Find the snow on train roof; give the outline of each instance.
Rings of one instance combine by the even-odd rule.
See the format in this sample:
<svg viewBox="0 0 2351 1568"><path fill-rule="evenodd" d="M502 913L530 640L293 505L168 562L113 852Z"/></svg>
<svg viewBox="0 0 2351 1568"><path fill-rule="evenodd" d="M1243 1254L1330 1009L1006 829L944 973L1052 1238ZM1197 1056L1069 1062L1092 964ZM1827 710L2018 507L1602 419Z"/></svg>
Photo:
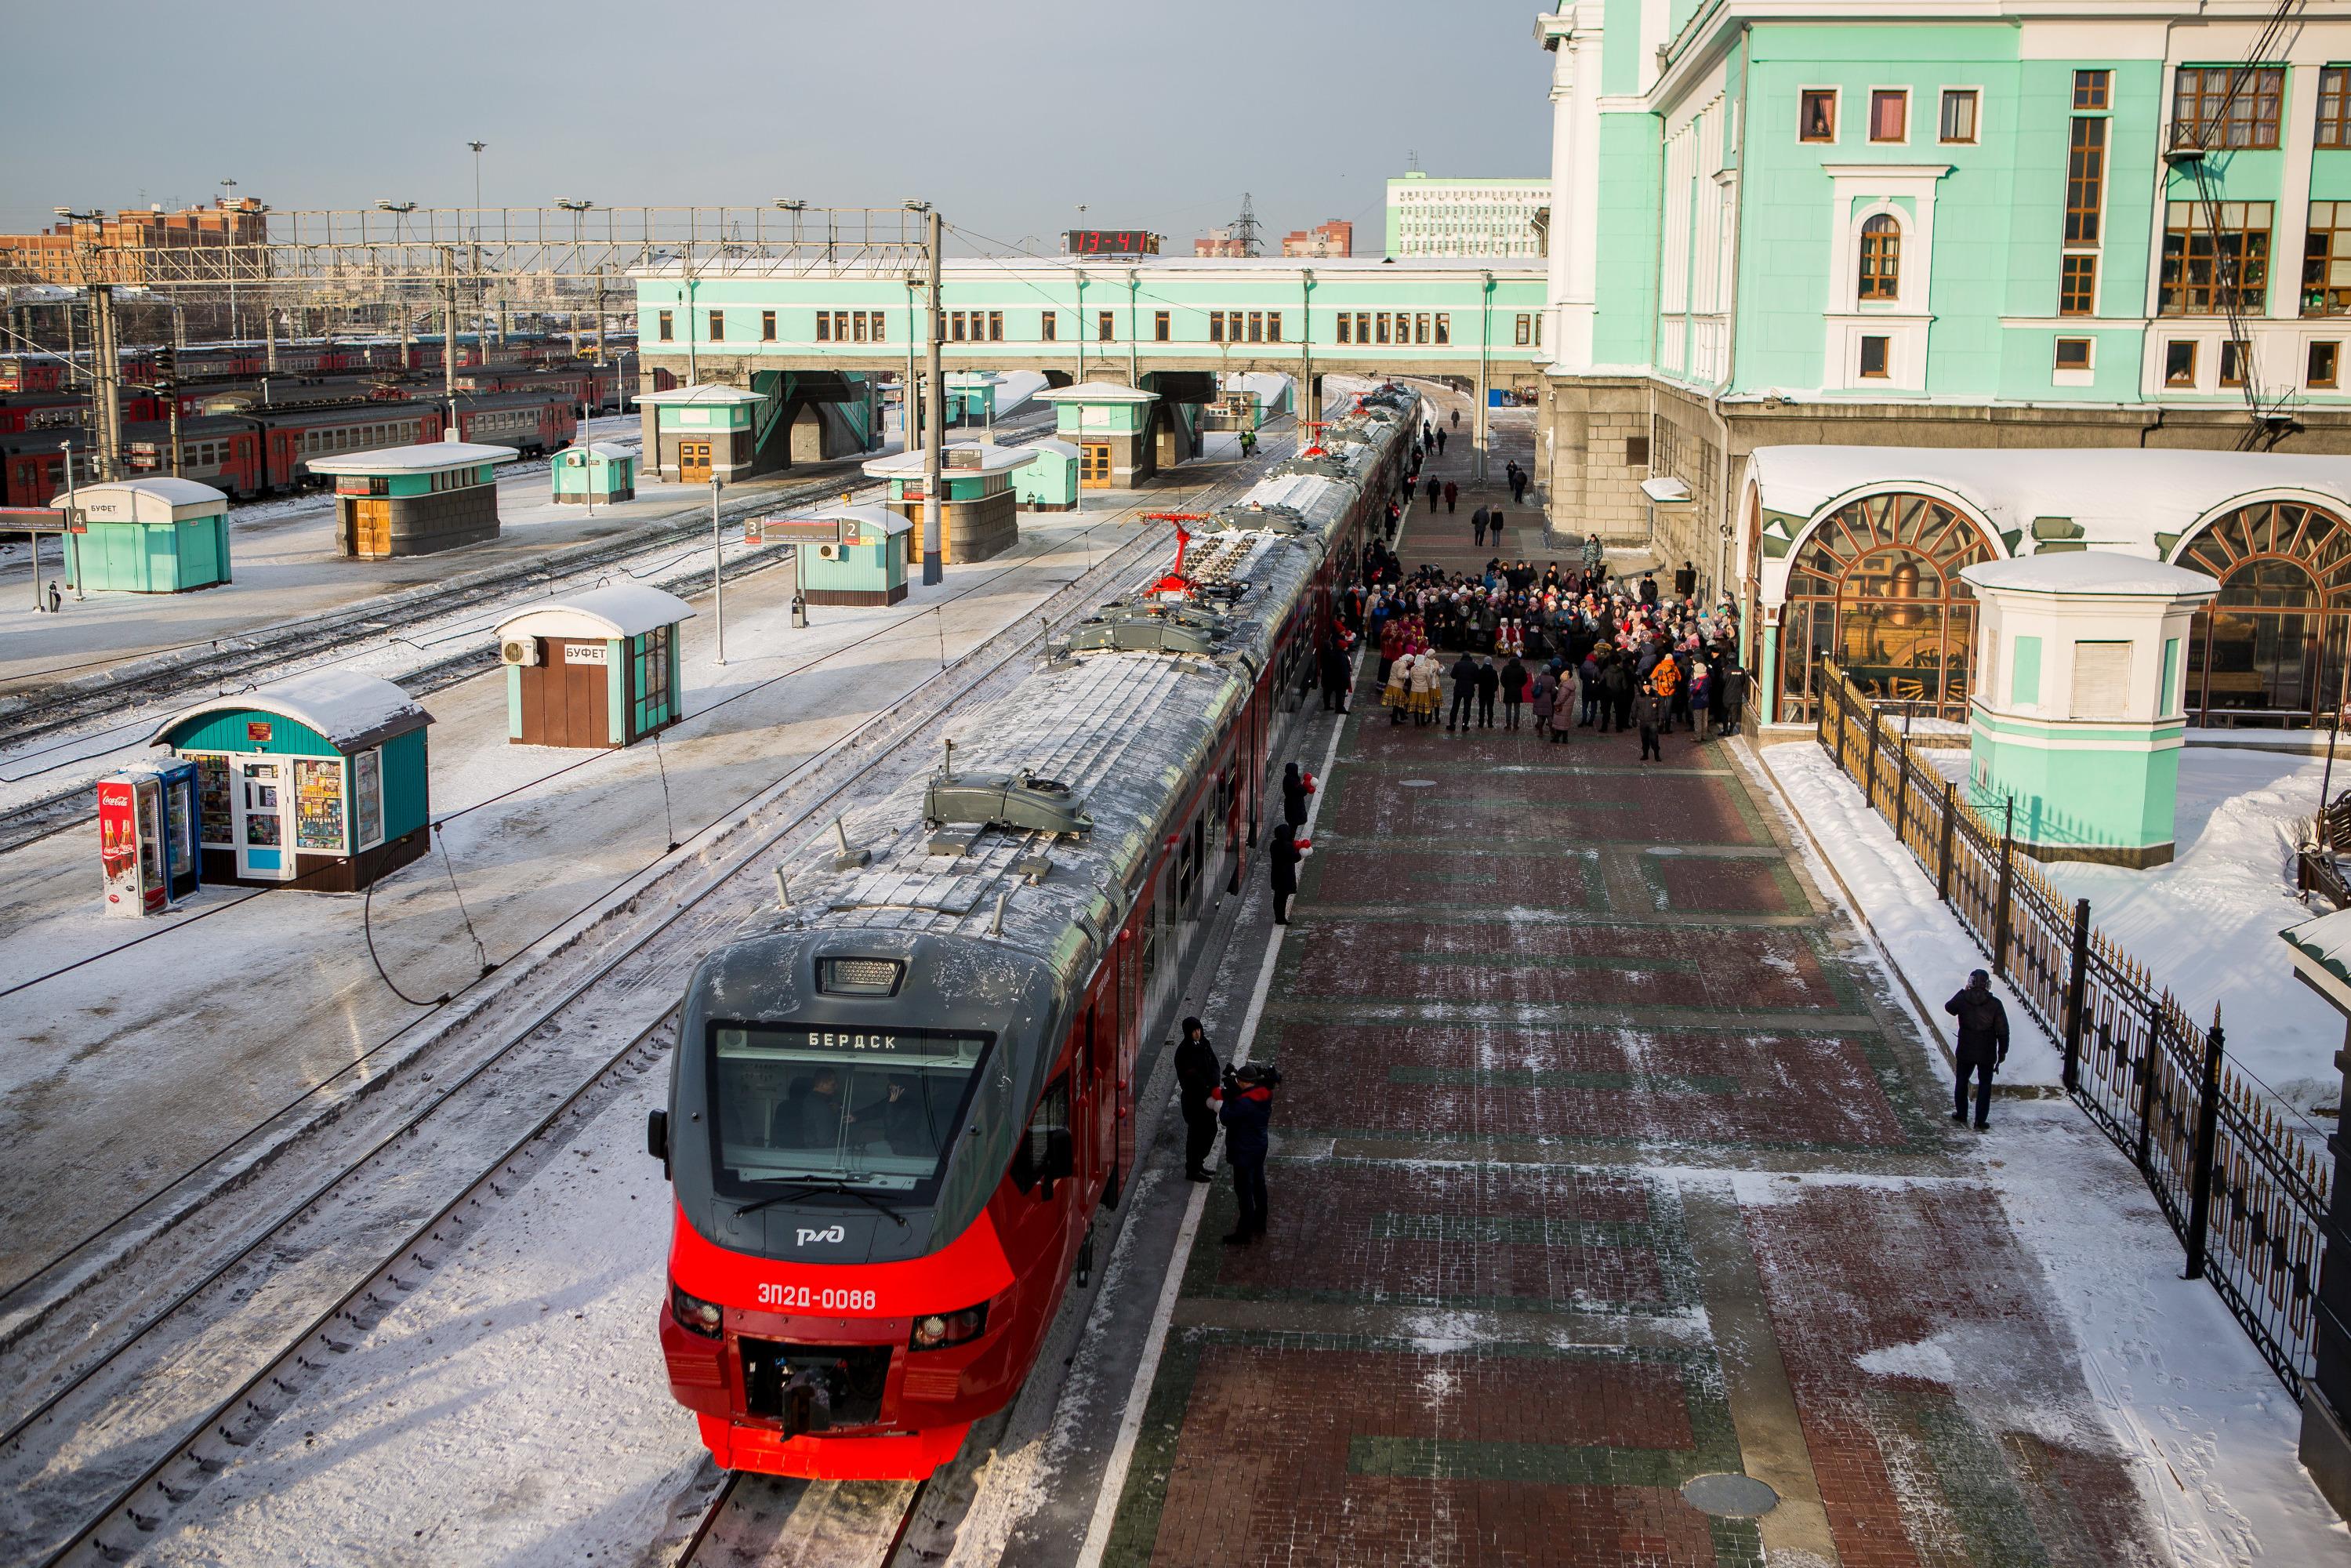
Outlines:
<svg viewBox="0 0 2351 1568"><path fill-rule="evenodd" d="M1029 773L1069 786L1094 823L1082 838L1060 838L994 828L978 833L962 855L934 853L923 808L934 767L849 814L842 830L865 858L844 866L831 835L806 847L785 866L788 907L756 917L741 935L748 938L812 926L980 938L1045 963L1074 982L1126 915L1131 886L1172 824L1171 781L1195 775L1271 659L1280 628L1322 563L1378 448L1350 440L1338 451L1349 478L1296 476L1259 482L1240 501L1290 507L1307 519L1306 532L1228 528L1207 552L1196 539L1191 563L1208 580L1242 586L1238 597L1224 608L1228 635L1216 656L1136 651L1089 651L1043 664L1010 693L946 727L956 778ZM1167 568L1165 554L1130 580L1136 592ZM1396 428L1391 419L1359 427L1379 437ZM1039 853L1050 862L1041 881L1030 880Z"/></svg>

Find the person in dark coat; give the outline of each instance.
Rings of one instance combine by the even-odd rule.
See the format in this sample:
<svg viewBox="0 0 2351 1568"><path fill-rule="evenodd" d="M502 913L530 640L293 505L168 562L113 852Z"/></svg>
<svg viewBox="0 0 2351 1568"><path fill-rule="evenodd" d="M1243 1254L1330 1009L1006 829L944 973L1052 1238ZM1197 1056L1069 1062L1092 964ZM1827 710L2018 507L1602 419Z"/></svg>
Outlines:
<svg viewBox="0 0 2351 1568"><path fill-rule="evenodd" d="M1638 591L1639 602L1645 606L1654 607L1658 603L1659 594L1653 572L1646 572L1642 578Z"/></svg>
<svg viewBox="0 0 2351 1568"><path fill-rule="evenodd" d="M1697 574L1692 561L1686 559L1674 574L1673 581L1675 597L1678 600L1687 601L1695 596L1697 585Z"/></svg>
<svg viewBox="0 0 2351 1568"><path fill-rule="evenodd" d="M1489 510L1481 505L1472 513L1473 544L1481 548L1485 545L1489 522Z"/></svg>
<svg viewBox="0 0 2351 1568"><path fill-rule="evenodd" d="M1644 685L1634 704L1640 731L1641 760L1662 759L1660 733L1669 719L1669 701L1651 685Z"/></svg>
<svg viewBox="0 0 2351 1568"><path fill-rule="evenodd" d="M1452 700L1447 730L1451 733L1458 728L1468 728L1472 704L1479 684L1479 666L1477 661L1465 651L1449 672L1452 686Z"/></svg>
<svg viewBox="0 0 2351 1568"><path fill-rule="evenodd" d="M2011 1032L2003 1002L1991 991L1989 973L1980 968L1971 971L1968 984L1945 1003L1945 1010L1958 1020L1954 1123L1966 1124L1970 1077L1976 1081L1974 1125L1980 1131L1988 1130L1988 1115L1994 1075L2008 1053Z"/></svg>
<svg viewBox="0 0 2351 1568"><path fill-rule="evenodd" d="M1506 515L1499 506L1489 508L1488 523L1489 539L1494 545L1499 547L1502 540Z"/></svg>
<svg viewBox="0 0 2351 1568"><path fill-rule="evenodd" d="M1173 1060L1179 1091L1179 1104L1186 1127L1186 1179L1203 1182L1211 1179L1204 1162L1213 1151L1218 1126L1218 1113L1209 1102L1220 1084L1221 1065L1207 1038L1202 1021L1196 1017L1183 1019L1182 1035Z"/></svg>
<svg viewBox="0 0 2351 1568"><path fill-rule="evenodd" d="M1458 495L1458 487L1456 482L1447 480L1443 486L1447 510L1449 516L1456 511ZM1440 450L1443 438L1442 433L1439 433Z"/></svg>
<svg viewBox="0 0 2351 1568"><path fill-rule="evenodd" d="M1347 656L1336 637L1323 641L1318 654L1319 674L1323 711L1336 711L1343 716L1347 711L1347 699L1351 678Z"/></svg>
<svg viewBox="0 0 2351 1568"><path fill-rule="evenodd" d="M1479 728L1493 727L1496 698L1501 684L1501 678L1490 655L1479 664L1477 673L1477 685Z"/></svg>
<svg viewBox="0 0 2351 1568"><path fill-rule="evenodd" d="M1243 1245L1267 1233L1268 1202L1264 1168L1270 1146L1270 1125L1273 1090L1280 1081L1279 1071L1251 1064L1227 1070L1223 1084L1219 1117L1226 1130L1226 1155L1233 1173L1237 1207L1236 1228L1221 1239L1227 1245Z"/></svg>
<svg viewBox="0 0 2351 1568"><path fill-rule="evenodd" d="M1295 842L1293 823L1286 821L1278 825L1272 837L1270 852L1270 873L1274 908L1273 924L1286 925L1290 900L1298 891L1297 868L1302 854Z"/></svg>
<svg viewBox="0 0 2351 1568"><path fill-rule="evenodd" d="M1281 787L1285 820L1291 824L1303 824L1307 818L1307 799L1310 792L1301 775L1299 765L1294 762L1286 765Z"/></svg>
<svg viewBox="0 0 2351 1568"><path fill-rule="evenodd" d="M1446 428L1440 427L1435 431L1435 441L1437 453L1442 455L1446 448L1447 437L1447 432Z"/></svg>
<svg viewBox="0 0 2351 1568"><path fill-rule="evenodd" d="M1530 673L1520 658L1513 655L1499 672L1500 693L1504 705L1506 731L1515 731L1520 728L1523 706L1531 682Z"/></svg>

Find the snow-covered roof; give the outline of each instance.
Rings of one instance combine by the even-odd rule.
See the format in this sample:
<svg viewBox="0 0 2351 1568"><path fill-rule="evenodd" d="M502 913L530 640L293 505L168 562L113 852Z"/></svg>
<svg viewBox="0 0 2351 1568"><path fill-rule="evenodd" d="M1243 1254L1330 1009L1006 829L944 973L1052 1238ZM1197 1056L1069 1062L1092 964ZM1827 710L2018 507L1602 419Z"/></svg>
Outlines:
<svg viewBox="0 0 2351 1568"><path fill-rule="evenodd" d="M383 475L427 473L514 461L519 455L515 447L444 440L405 446L373 450L337 456L308 459L308 465L312 472L329 475Z"/></svg>
<svg viewBox="0 0 2351 1568"><path fill-rule="evenodd" d="M2036 593L2110 596L2210 597L2220 590L2218 580L2205 573L2110 550L2058 551L1978 563L1963 568L1960 575L1974 587Z"/></svg>
<svg viewBox="0 0 2351 1568"><path fill-rule="evenodd" d="M1081 455L1081 450L1076 444L1054 438L1045 438L1026 444L1027 449L1040 453L1050 453L1071 461L1078 460Z"/></svg>
<svg viewBox="0 0 2351 1568"><path fill-rule="evenodd" d="M950 442L943 446L942 467L944 476L1006 472L1032 463L1036 455L1030 450L976 442ZM925 454L919 448L873 459L862 465L865 474L872 477L904 478L922 476L925 467Z"/></svg>
<svg viewBox="0 0 2351 1568"><path fill-rule="evenodd" d="M949 387L970 388L1001 384L1009 378L1002 374L991 371L956 371L946 374L946 382Z"/></svg>
<svg viewBox="0 0 2351 1568"><path fill-rule="evenodd" d="M2084 543L2158 559L2158 535L2186 536L2199 522L2245 497L2277 490L2305 491L2351 513L2351 456L2175 450L1934 448L1809 445L1759 446L1750 456L1749 475L1758 483L1765 508L1806 517L1857 492L1910 487L1947 492L2004 533L2030 529L2035 519L2064 518L2079 527Z"/></svg>
<svg viewBox="0 0 2351 1568"><path fill-rule="evenodd" d="M670 390L637 395L636 402L641 405L662 406L734 406L765 402L762 394L739 388L714 383L699 383Z"/></svg>
<svg viewBox="0 0 2351 1568"><path fill-rule="evenodd" d="M1685 481L1668 476L1655 476L1642 481L1639 487L1651 502L1662 505L1688 504L1693 498L1690 487Z"/></svg>
<svg viewBox="0 0 2351 1568"><path fill-rule="evenodd" d="M1157 401L1159 394L1118 383L1101 382L1088 382L1062 388L1050 388L1034 394L1038 399L1050 402L1142 402Z"/></svg>
<svg viewBox="0 0 2351 1568"><path fill-rule="evenodd" d="M640 636L658 627L681 622L697 613L685 601L659 589L634 582L611 585L541 602L498 623L497 635L502 642L508 637L545 637L605 640Z"/></svg>
<svg viewBox="0 0 2351 1568"><path fill-rule="evenodd" d="M609 443L596 442L582 447L577 445L566 449L562 455L575 459L583 453L611 462L634 460L638 455L636 450Z"/></svg>
<svg viewBox="0 0 2351 1568"><path fill-rule="evenodd" d="M911 519L885 507L869 504L838 503L829 506L819 506L796 510L778 519L785 524L808 523L825 524L847 521L855 522L862 528L888 534L910 533L914 526Z"/></svg>
<svg viewBox="0 0 2351 1568"><path fill-rule="evenodd" d="M382 678L350 671L321 670L291 676L248 692L213 698L181 712L155 731L149 744L166 744L169 737L204 716L225 712L254 711L273 714L307 726L343 752L356 751L432 723L432 716L399 686Z"/></svg>
<svg viewBox="0 0 2351 1568"><path fill-rule="evenodd" d="M2293 949L2295 969L2315 988L2346 1012L2351 1012L2351 910L2345 909L2281 930L2280 936Z"/></svg>
<svg viewBox="0 0 2351 1568"><path fill-rule="evenodd" d="M52 508L65 510L69 504L80 509L88 520L95 522L159 522L225 510L228 497L220 490L197 481L167 476L78 486L73 492L58 494L49 504Z"/></svg>

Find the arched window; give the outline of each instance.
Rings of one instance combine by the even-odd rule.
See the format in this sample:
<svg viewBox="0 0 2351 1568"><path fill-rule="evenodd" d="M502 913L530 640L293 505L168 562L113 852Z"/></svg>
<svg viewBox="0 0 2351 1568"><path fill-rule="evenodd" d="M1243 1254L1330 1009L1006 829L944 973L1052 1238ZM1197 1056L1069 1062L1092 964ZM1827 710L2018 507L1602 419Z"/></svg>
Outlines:
<svg viewBox="0 0 2351 1568"><path fill-rule="evenodd" d="M2342 682L2346 625L2351 619L2351 527L2331 513L2295 502L2267 502L2239 508L2198 534L2176 558L2178 564L2208 573L2222 584L2215 602L2197 614L2189 655L2184 705L2203 723L2304 725L2336 701Z"/></svg>
<svg viewBox="0 0 2351 1568"><path fill-rule="evenodd" d="M1888 214L1878 214L1865 220L1861 228L1861 253L1858 283L1858 298L1864 301L1891 301L1898 298L1901 237L1899 222Z"/></svg>
<svg viewBox="0 0 2351 1568"><path fill-rule="evenodd" d="M1823 518L1804 539L1789 573L1781 650L1781 719L1798 723L1812 719L1824 681L1818 665L1832 659L1866 693L1883 699L1923 703L1922 713L1963 723L1968 716L1975 606L1959 569L1992 558L1991 543L1970 519L1942 502L1919 495L1886 494L1854 502Z"/></svg>

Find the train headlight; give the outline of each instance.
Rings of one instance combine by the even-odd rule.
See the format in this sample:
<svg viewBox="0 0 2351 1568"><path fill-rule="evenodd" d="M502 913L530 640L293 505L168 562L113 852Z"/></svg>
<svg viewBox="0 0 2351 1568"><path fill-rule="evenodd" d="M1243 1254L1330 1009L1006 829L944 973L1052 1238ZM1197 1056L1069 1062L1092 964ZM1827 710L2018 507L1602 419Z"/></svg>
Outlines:
<svg viewBox="0 0 2351 1568"><path fill-rule="evenodd" d="M695 1296L673 1283L672 1290L672 1309L674 1317L682 1328L705 1337L716 1338L722 1333L723 1312L717 1304Z"/></svg>
<svg viewBox="0 0 2351 1568"><path fill-rule="evenodd" d="M915 1320L910 1338L909 1348L915 1351L941 1349L963 1343L978 1337L985 1332L988 1306L984 1302L955 1312L925 1315Z"/></svg>

